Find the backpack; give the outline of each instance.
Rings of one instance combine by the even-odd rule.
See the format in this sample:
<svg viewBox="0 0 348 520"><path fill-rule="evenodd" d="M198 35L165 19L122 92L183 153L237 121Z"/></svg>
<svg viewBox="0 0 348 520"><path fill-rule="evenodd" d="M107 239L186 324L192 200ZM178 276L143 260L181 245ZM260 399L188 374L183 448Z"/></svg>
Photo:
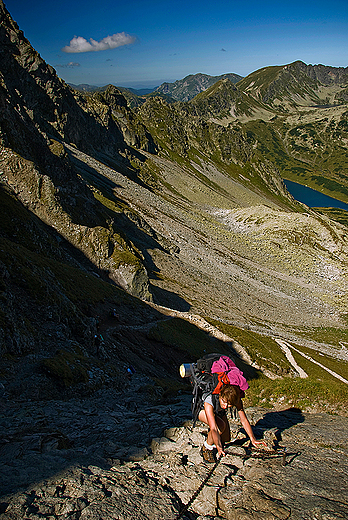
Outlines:
<svg viewBox="0 0 348 520"><path fill-rule="evenodd" d="M203 397L211 393L212 394L214 410L216 413L218 406L218 395L221 389L224 384L234 384L240 387L241 393L241 397L244 397L244 392L249 386L241 371L237 368L234 362L229 357L217 353L213 353L205 356L197 360L197 362L189 365L189 377L193 388L192 392L193 396L191 408L193 419L193 429L197 421L200 410L203 409Z"/></svg>

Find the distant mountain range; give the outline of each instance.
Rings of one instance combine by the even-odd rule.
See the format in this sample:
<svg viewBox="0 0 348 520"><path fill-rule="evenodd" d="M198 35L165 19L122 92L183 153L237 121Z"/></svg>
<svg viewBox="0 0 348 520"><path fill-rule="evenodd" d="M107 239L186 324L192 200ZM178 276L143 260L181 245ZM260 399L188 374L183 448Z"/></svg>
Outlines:
<svg viewBox="0 0 348 520"><path fill-rule="evenodd" d="M76 85L69 82L69 86L81 92L91 93L99 91L104 91L108 85L104 86L97 86L86 84L80 84ZM156 87L152 89L137 89L122 87L118 87L121 91L126 90L133 94L137 96L144 96L148 94L150 94L155 91L157 87Z"/></svg>
<svg viewBox="0 0 348 520"><path fill-rule="evenodd" d="M154 90L156 92L168 95L176 100L185 102L190 100L200 93L205 91L220 80L227 79L232 83L236 83L242 79L242 76L233 73L229 73L218 76L211 76L199 73L194 75L189 75L181 80L178 80L173 83L164 83Z"/></svg>
<svg viewBox="0 0 348 520"><path fill-rule="evenodd" d="M237 74L229 73L218 76L212 76L205 74L197 73L171 83L166 82L152 89L137 89L122 87L118 87L122 92L126 93L127 91L137 97L141 97L153 94L165 95L170 99L178 101L188 101L200 93L203 92L222 79L229 79L232 83L236 83L242 79L243 77ZM84 92L93 92L105 90L106 86L101 87L85 84L73 85L75 84L69 84L70 86L79 91Z"/></svg>

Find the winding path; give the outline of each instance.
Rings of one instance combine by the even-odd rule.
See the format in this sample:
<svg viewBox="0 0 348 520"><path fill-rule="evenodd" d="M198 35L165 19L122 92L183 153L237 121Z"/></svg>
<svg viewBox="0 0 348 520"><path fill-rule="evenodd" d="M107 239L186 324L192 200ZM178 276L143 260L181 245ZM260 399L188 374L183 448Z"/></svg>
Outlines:
<svg viewBox="0 0 348 520"><path fill-rule="evenodd" d="M280 346L284 352L287 358L292 365L302 378L308 377L306 373L299 366L294 359L291 353L290 348L308 360L317 365L329 373L333 376L341 381L346 384L348 384L348 380L344 378L335 372L315 360L311 357L305 354L293 346L281 340L274 338L274 339Z"/></svg>
<svg viewBox="0 0 348 520"><path fill-rule="evenodd" d="M301 379L302 378L307 378L308 374L297 364L292 354L288 344L282 340L281 340L277 338L272 338L276 341L283 351L286 357L295 370L297 371Z"/></svg>

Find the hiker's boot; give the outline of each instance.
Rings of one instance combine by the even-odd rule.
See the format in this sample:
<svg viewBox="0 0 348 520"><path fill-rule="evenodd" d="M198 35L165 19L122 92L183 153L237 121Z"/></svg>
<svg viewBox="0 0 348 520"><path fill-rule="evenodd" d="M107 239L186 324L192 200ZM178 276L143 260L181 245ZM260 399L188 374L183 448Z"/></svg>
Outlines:
<svg viewBox="0 0 348 520"><path fill-rule="evenodd" d="M215 463L216 461L215 453L213 453L217 450L211 449L213 450L208 449L204 444L201 449L201 454L205 462L210 463Z"/></svg>

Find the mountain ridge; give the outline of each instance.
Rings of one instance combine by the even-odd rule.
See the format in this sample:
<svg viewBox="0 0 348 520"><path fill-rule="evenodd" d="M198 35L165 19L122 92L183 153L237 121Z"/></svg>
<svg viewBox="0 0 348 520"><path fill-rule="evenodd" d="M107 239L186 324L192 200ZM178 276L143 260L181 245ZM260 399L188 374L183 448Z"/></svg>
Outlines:
<svg viewBox="0 0 348 520"><path fill-rule="evenodd" d="M164 82L159 86L152 89L137 89L121 87L117 87L122 93L130 93L140 98L145 98L149 95L163 94L174 100L184 102L189 101L222 80L229 79L233 85L238 84L238 88L243 92L253 92L253 86L258 84L258 78L262 77L261 81L264 91L261 97L256 92L252 95L259 100L266 103L271 102L279 88L284 88L286 83L290 84L295 82L304 89L303 102L319 102L324 100L319 98L316 92L319 84L326 86L339 85L342 89L348 85L348 67L333 67L320 64L316 65L306 64L299 60L286 65L265 67L251 73L244 77L234 73L227 73L217 76L212 76L200 73L192 74L172 83ZM85 84L81 85L70 84L73 88L82 92L104 91L108 86L100 87ZM340 98L338 91L335 96L338 102ZM293 92L298 94L298 88L294 87ZM269 78L265 80L264 74ZM291 88L289 92L291 98Z"/></svg>
<svg viewBox="0 0 348 520"><path fill-rule="evenodd" d="M348 67L333 67L321 65L307 65L303 62L297 61L287 65L263 68L250 74L237 84L244 91L248 91L264 102L272 105L276 96L279 92L283 91L283 96L281 101L284 101L284 94L291 99L292 94L300 95L304 103L319 103L320 99L317 92L319 84L326 86L335 85L346 85L348 81ZM259 86L259 81L263 86L260 90ZM302 101L297 98L297 103Z"/></svg>
<svg viewBox="0 0 348 520"><path fill-rule="evenodd" d="M229 79L233 83L237 83L243 77L234 73L228 73L217 76L210 76L206 74L198 73L196 74L191 74L180 80L177 80L173 83L164 83L155 89L155 92L166 94L179 101L188 101L217 82L223 79Z"/></svg>
<svg viewBox="0 0 348 520"><path fill-rule="evenodd" d="M162 95L166 100L181 101L188 101L199 93L204 91L211 86L222 79L228 79L233 83L237 82L243 77L234 73L228 73L218 76L211 76L206 74L198 73L189 75L182 79L171 83L165 82L157 87L150 89L136 89L118 86L117 88L123 93L130 102L133 107L141 104L149 96ZM71 84L69 85L76 90L87 93L91 93L105 90L108 86L98 87L86 84L77 85ZM132 95L140 98L136 103L130 96Z"/></svg>

